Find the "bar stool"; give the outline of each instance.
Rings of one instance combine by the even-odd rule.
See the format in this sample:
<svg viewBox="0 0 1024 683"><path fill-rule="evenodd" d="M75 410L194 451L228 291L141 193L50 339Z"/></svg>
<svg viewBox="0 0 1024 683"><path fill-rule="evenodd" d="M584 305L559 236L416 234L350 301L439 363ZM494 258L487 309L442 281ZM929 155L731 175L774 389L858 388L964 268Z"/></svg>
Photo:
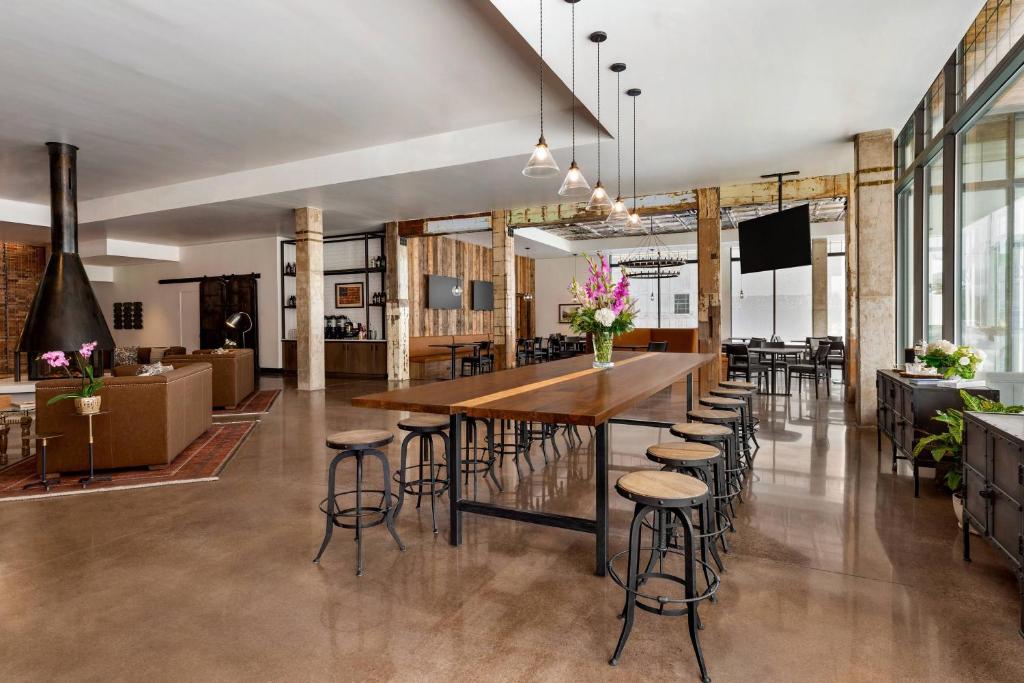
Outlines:
<svg viewBox="0 0 1024 683"><path fill-rule="evenodd" d="M470 475L474 475L473 484L473 496L476 497L477 487L477 474L483 474L485 478L489 475L499 491L503 491L502 485L495 475L496 454L491 445L494 441L494 419L466 417L463 422L465 435L464 454L461 460L464 480L468 487ZM481 421L484 425L485 431L484 443L481 445L478 438L478 431L477 426Z"/></svg>
<svg viewBox="0 0 1024 683"><path fill-rule="evenodd" d="M724 533L730 525L729 517L725 509L727 498L725 487L724 459L721 449L709 444L683 441L658 443L648 447L646 453L648 459L662 465L664 470L678 472L696 477L708 485L712 492L705 515L708 529L701 529L697 536L703 545L702 550L707 549L714 559L719 571L723 571L724 567L716 545L720 541L725 552L729 550Z"/></svg>
<svg viewBox="0 0 1024 683"><path fill-rule="evenodd" d="M334 527L354 528L357 545L357 576L363 575L362 529L385 524L401 551L406 550L394 526L396 510L392 505L393 494L389 489L363 489L363 460L366 455L375 456L381 463L383 472L382 487L390 482L388 459L378 448L393 442L394 436L388 431L363 429L346 431L333 434L326 439L327 447L338 451L328 467L327 497L320 504L320 510L326 514L326 530L321 546L313 562L318 563L331 539ZM356 458L356 480L354 489L336 492L336 471L339 464L347 458ZM341 508L337 498L355 494L355 507ZM380 494L381 498L377 505L363 505L363 494ZM364 522L365 517L372 518Z"/></svg>
<svg viewBox="0 0 1024 683"><path fill-rule="evenodd" d="M756 432L759 419L754 415L753 406L753 398L756 393L756 389L750 388L726 386L726 383L722 383L719 387L711 389L708 394L715 396L738 399L746 401L747 405L746 418L747 416L747 433L753 441L756 448L760 448L756 438ZM740 382L731 382L727 384L740 384Z"/></svg>
<svg viewBox="0 0 1024 683"><path fill-rule="evenodd" d="M704 511L710 494L707 484L694 477L675 472L640 470L623 475L616 483L617 493L636 504L630 529L629 548L613 556L608 563L609 576L627 592L622 615L624 622L618 643L610 661L611 666L617 665L633 626L636 607L654 614L669 616L687 616L689 634L703 682L710 680L698 637L698 629L702 627L698 615L698 604L714 595L719 585L718 575L705 561L696 559L694 526L690 514L697 513L699 528L705 528ZM640 547L641 530L645 517L654 514L655 525L661 532L656 543L650 547ZM669 546L665 532L669 516L677 519L683 542L683 548ZM665 584L683 587L683 598L641 591L641 586L652 592ZM640 554L649 551L658 563L657 571L640 571ZM666 571L665 560L675 556L682 560L684 567L682 576ZM697 565L701 564L710 580L698 591ZM625 556L628 561L625 581L615 568L616 561Z"/></svg>
<svg viewBox="0 0 1024 683"><path fill-rule="evenodd" d="M740 485L730 468L735 469L732 443L733 431L730 427L718 424L699 422L689 422L672 425L669 430L671 434L690 442L703 443L715 446L725 453L725 502L728 506L730 513L730 530L735 531L731 519L736 514L731 501L740 494Z"/></svg>
<svg viewBox="0 0 1024 683"><path fill-rule="evenodd" d="M398 502L395 511L395 519L400 514L406 494L415 495L417 499L417 510L420 506L424 495L430 495L432 526L434 535L438 533L436 518L436 498L444 493L449 487L448 479L440 475L442 468L447 468L447 458L450 451L450 445L446 431L449 426L449 417L441 415L410 416L399 421L398 426L400 430L409 432L401 444L400 468L393 476L399 484ZM419 462L408 466L408 444L415 438L419 439ZM433 436L440 436L444 446L444 460L440 463L435 462L435 456ZM409 470L413 471L413 479L409 478ZM425 464L429 468L424 472Z"/></svg>
<svg viewBox="0 0 1024 683"><path fill-rule="evenodd" d="M735 411L739 413L739 438L747 468L752 467L752 456L750 446L750 431L746 413L748 406L746 400L708 395L699 397L699 405L706 407L721 410Z"/></svg>
<svg viewBox="0 0 1024 683"><path fill-rule="evenodd" d="M728 427L732 430L732 454L726 451L727 455L726 473L735 478L741 485L746 475L746 463L740 461L739 445L740 441L740 416L738 412L733 410L723 410L707 408L699 408L688 411L687 416L690 421L695 421L721 425ZM742 503L742 494L736 495Z"/></svg>

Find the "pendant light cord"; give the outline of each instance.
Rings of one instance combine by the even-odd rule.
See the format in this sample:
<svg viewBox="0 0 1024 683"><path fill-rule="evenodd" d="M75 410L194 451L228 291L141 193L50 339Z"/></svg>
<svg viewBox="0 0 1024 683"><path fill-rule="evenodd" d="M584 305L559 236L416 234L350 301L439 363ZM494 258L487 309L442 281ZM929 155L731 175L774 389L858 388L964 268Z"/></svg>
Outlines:
<svg viewBox="0 0 1024 683"><path fill-rule="evenodd" d="M634 213L636 213L637 202L636 183L636 150L637 146L636 141L636 104L637 96L633 96L633 178L633 203Z"/></svg>
<svg viewBox="0 0 1024 683"><path fill-rule="evenodd" d="M617 86L617 126L616 130L617 148L617 198L621 198L621 72L616 72Z"/></svg>
<svg viewBox="0 0 1024 683"><path fill-rule="evenodd" d="M596 64L597 82L597 122L596 126L597 140L597 154L598 168L597 183L601 183L601 137L600 130L601 122L600 118L601 106L601 94L600 47L601 43L597 41L597 60Z"/></svg>
<svg viewBox="0 0 1024 683"><path fill-rule="evenodd" d="M540 100L540 135L543 140L544 134L544 111L543 107L544 103L544 71L543 48L543 0L539 0L540 32L540 58L539 62Z"/></svg>
<svg viewBox="0 0 1024 683"><path fill-rule="evenodd" d="M571 79L572 101L572 122L571 126L572 148L572 160L575 164L575 113L576 109L575 86L575 2L571 4Z"/></svg>

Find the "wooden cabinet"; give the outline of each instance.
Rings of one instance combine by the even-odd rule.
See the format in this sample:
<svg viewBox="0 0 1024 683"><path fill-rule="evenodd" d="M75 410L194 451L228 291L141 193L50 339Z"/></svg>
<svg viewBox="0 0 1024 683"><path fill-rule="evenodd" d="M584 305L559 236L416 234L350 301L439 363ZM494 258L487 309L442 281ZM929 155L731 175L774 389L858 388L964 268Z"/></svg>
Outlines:
<svg viewBox="0 0 1024 683"><path fill-rule="evenodd" d="M350 375L387 376L386 358L386 342L369 340L329 340L325 342L325 372L327 376ZM293 340L282 340L282 366L285 374L295 374L297 370L297 342Z"/></svg>
<svg viewBox="0 0 1024 683"><path fill-rule="evenodd" d="M938 411L953 408L963 410L963 404L957 388L939 387L934 384L915 384L891 370L879 370L876 375L877 402L878 448L880 453L883 433L890 440L892 447L892 471L895 472L899 460L908 460L913 466L915 498L919 495L920 481L919 468L936 468L938 464L928 453L918 459L913 457L913 448L922 436L945 430L945 425L932 419ZM994 400L1000 399L998 390L986 388L970 388L968 392Z"/></svg>
<svg viewBox="0 0 1024 683"><path fill-rule="evenodd" d="M1024 415L1011 415L966 413L963 449L964 501L964 560L970 560L970 527L974 528L1008 559L1017 576L1020 589L1020 633L1024 638Z"/></svg>

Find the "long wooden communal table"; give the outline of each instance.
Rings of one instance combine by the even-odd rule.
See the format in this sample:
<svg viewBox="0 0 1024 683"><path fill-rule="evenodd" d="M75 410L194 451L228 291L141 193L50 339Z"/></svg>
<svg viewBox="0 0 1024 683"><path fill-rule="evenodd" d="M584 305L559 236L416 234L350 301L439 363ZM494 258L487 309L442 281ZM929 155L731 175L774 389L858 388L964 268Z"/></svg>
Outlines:
<svg viewBox="0 0 1024 683"><path fill-rule="evenodd" d="M719 361L715 354L622 352L615 355L615 368L600 370L591 368L591 358L584 356L362 396L351 399L352 406L450 415L450 443L461 444L462 420L467 417L589 426L595 427L596 519L529 511L462 499L460 486L461 448L452 448L448 463L450 510L450 544L457 546L462 542L462 513L469 512L591 533L596 535L596 574L604 575L607 563L609 422L619 422L615 418L666 387L685 380L687 387L687 406L692 406L692 374L706 364ZM621 423L665 426L664 422L622 417ZM683 421L686 413L682 411L676 421Z"/></svg>

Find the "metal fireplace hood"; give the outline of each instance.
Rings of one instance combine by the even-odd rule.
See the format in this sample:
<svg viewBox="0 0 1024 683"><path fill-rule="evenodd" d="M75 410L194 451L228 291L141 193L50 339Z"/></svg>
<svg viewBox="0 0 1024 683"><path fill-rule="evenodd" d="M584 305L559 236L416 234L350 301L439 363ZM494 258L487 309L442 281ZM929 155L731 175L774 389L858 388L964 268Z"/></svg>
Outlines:
<svg viewBox="0 0 1024 683"><path fill-rule="evenodd" d="M67 143L48 142L51 197L51 253L31 307L17 347L18 352L38 353L53 350L76 351L83 343L97 341L99 350L112 350L115 343L87 276L78 252L76 147Z"/></svg>

